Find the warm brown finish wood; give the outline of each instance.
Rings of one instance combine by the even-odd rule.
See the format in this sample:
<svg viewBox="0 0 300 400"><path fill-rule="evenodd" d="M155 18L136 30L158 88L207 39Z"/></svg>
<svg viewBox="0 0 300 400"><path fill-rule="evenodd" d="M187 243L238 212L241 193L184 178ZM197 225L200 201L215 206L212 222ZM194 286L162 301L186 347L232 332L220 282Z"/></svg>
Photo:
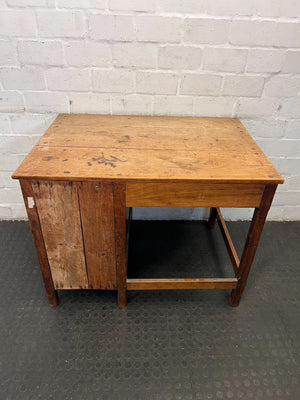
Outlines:
<svg viewBox="0 0 300 400"><path fill-rule="evenodd" d="M46 248L54 285L56 289L88 289L88 282L84 254L82 234L79 209L77 188L76 183L68 182L40 182L38 181L33 183L33 189L39 217L41 222L41 227Z"/></svg>
<svg viewBox="0 0 300 400"><path fill-rule="evenodd" d="M207 223L209 228L214 228L217 216L217 209L215 207L211 207L213 208L210 208L210 212L209 217Z"/></svg>
<svg viewBox="0 0 300 400"><path fill-rule="evenodd" d="M256 251L266 218L274 196L277 186L271 184L266 186L259 208L255 209L253 217L248 233L240 263L237 275L238 281L238 285L236 289L232 291L230 298L230 304L233 306L238 306L243 292L246 286L247 280Z"/></svg>
<svg viewBox="0 0 300 400"><path fill-rule="evenodd" d="M127 279L127 290L150 290L173 289L235 289L237 285L237 278L205 278L203 279Z"/></svg>
<svg viewBox="0 0 300 400"><path fill-rule="evenodd" d="M126 258L126 191L126 185L122 183L113 183L114 210L115 230L115 249L116 257L117 277L118 305L121 307L125 307L127 303L126 286L127 267Z"/></svg>
<svg viewBox="0 0 300 400"><path fill-rule="evenodd" d="M156 182L249 183L282 183L283 179L251 137L238 119L222 118L189 118L82 115L81 115L72 114L59 116L13 175L14 178L27 178L65 180L90 180L134 182Z"/></svg>
<svg viewBox="0 0 300 400"><path fill-rule="evenodd" d="M55 290L50 269L46 250L45 246L35 203L34 198L31 182L27 181L20 180L20 184L29 221L33 237L38 258L46 292L48 296L48 301L51 306L57 306L59 302L56 290Z"/></svg>
<svg viewBox="0 0 300 400"><path fill-rule="evenodd" d="M234 246L227 227L224 219L220 209L218 207L217 209L218 219L218 223L225 243L233 268L235 272L235 274L237 274L240 262Z"/></svg>
<svg viewBox="0 0 300 400"><path fill-rule="evenodd" d="M115 247L114 216L113 194L112 183L94 182L83 182L78 184L79 201L86 262L88 276L89 288L94 289L116 289L116 270Z"/></svg>
<svg viewBox="0 0 300 400"><path fill-rule="evenodd" d="M246 283L261 232L278 183L283 183L283 179L254 141L238 119L230 118L157 117L139 116L67 115L62 113L55 121L15 172L12 177L20 179L44 280L50 303L57 304L56 289L86 288L101 289L117 289L119 306L126 306L126 290L155 289L189 289L196 288L233 289L230 300L232 305L238 305ZM129 231L129 211L125 206L186 207L211 207L208 226L213 228L219 211L218 222L236 274L236 278L212 279L170 279L126 280L127 251ZM219 207L256 207L240 263Z"/></svg>
<svg viewBox="0 0 300 400"><path fill-rule="evenodd" d="M208 207L212 206L219 207L255 207L259 206L264 187L264 184L218 184L176 183L128 183L126 190L126 205L129 207L155 207L159 206L164 207L183 207L188 204L191 207Z"/></svg>

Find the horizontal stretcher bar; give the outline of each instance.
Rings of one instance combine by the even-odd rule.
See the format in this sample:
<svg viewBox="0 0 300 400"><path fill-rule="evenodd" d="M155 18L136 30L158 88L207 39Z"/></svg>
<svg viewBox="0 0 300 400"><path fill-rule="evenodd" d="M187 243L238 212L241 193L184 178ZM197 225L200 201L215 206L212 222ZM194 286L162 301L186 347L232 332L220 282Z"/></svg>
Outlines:
<svg viewBox="0 0 300 400"><path fill-rule="evenodd" d="M201 279L126 279L127 286L127 290L149 290L172 289L235 289L237 286L237 278L205 278Z"/></svg>

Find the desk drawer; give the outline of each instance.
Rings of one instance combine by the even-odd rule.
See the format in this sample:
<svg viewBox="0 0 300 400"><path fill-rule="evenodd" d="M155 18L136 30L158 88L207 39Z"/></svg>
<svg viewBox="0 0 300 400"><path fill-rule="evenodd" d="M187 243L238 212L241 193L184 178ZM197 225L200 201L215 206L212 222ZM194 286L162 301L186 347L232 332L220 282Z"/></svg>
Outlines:
<svg viewBox="0 0 300 400"><path fill-rule="evenodd" d="M258 207L260 203L265 184L242 184L238 183L234 184L212 183L206 184L196 183L128 183L126 190L126 207L207 207Z"/></svg>

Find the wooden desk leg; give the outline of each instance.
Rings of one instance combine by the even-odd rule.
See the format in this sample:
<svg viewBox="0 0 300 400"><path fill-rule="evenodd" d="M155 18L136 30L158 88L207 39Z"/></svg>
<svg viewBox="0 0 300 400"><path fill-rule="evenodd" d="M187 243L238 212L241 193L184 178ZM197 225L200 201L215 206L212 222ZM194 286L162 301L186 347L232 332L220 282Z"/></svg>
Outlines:
<svg viewBox="0 0 300 400"><path fill-rule="evenodd" d="M119 307L125 307L127 303L127 287L126 280L127 276L126 253L126 185L122 183L113 183L114 209L115 233L115 249L116 259L117 281L118 299L118 303Z"/></svg>
<svg viewBox="0 0 300 400"><path fill-rule="evenodd" d="M217 208L211 208L210 211L209 218L207 223L209 228L214 228L217 216Z"/></svg>
<svg viewBox="0 0 300 400"><path fill-rule="evenodd" d="M40 222L35 203L34 198L31 182L27 180L20 180L20 184L22 191L25 204L34 241L36 250L45 287L48 297L49 304L52 306L57 306L59 303L57 292L54 287L46 250L41 229Z"/></svg>
<svg viewBox="0 0 300 400"><path fill-rule="evenodd" d="M242 294L246 286L247 280L260 238L266 218L274 196L277 186L278 185L266 185L261 201L261 202L259 207L255 209L251 224L248 233L243 252L238 270L236 276L238 279L238 284L236 289L232 290L230 298L230 304L233 306L238 306L241 299Z"/></svg>

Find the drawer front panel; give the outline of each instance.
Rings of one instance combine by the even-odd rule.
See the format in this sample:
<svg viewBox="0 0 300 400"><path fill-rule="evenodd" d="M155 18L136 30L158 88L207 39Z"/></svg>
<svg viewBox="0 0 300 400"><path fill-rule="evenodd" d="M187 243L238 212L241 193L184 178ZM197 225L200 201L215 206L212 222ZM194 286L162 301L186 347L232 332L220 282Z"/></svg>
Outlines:
<svg viewBox="0 0 300 400"><path fill-rule="evenodd" d="M260 203L265 184L223 184L171 183L128 183L126 190L126 206L129 207L194 207L258 207Z"/></svg>

